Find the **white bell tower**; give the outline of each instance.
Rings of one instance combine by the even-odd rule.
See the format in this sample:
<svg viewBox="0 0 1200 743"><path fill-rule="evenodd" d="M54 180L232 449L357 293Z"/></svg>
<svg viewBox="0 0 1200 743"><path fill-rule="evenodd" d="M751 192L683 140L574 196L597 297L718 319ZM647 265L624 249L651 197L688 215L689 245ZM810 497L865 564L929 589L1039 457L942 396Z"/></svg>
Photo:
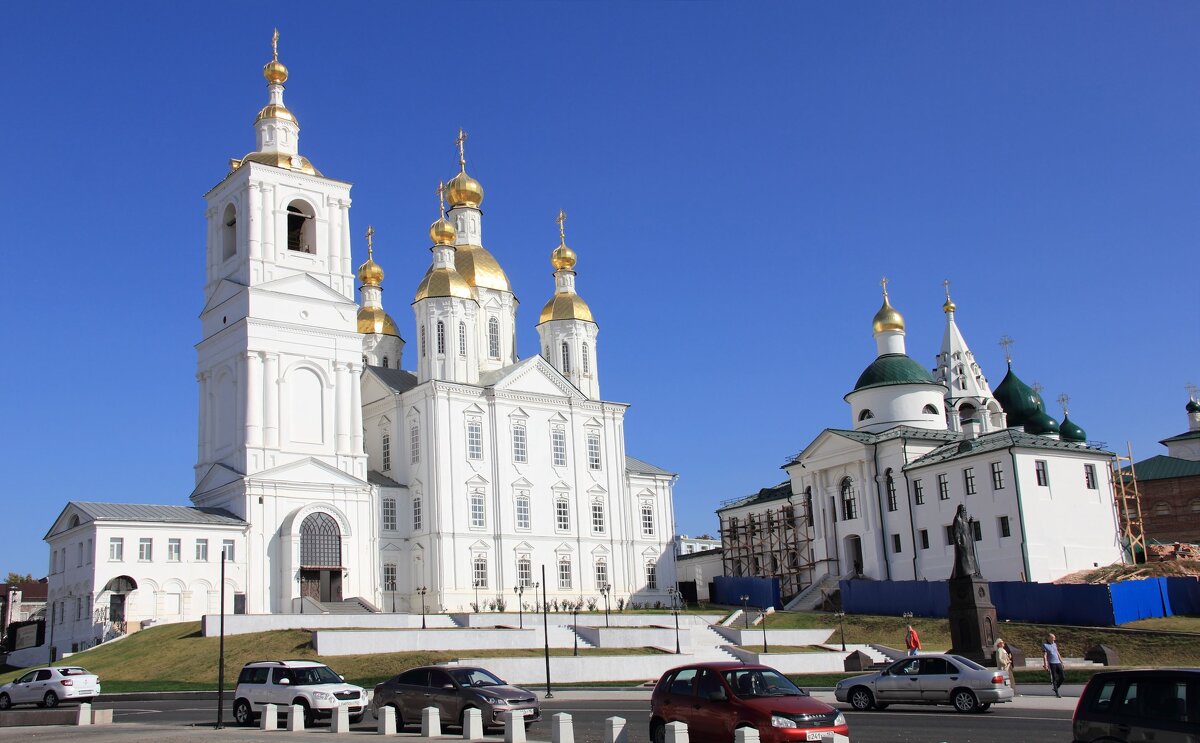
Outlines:
<svg viewBox="0 0 1200 743"><path fill-rule="evenodd" d="M560 234L560 243L552 253L551 262L555 269L555 294L543 308L537 327L541 342L543 356L589 399L599 400L597 340L598 327L586 302L575 291L576 274L574 270L577 260L575 252L565 244L565 213L560 209L557 220Z"/></svg>

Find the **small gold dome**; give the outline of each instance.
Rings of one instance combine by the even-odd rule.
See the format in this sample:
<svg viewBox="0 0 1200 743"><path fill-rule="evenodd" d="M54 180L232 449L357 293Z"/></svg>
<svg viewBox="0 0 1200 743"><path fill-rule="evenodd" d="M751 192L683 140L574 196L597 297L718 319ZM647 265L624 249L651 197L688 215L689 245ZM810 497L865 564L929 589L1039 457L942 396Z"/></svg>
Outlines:
<svg viewBox="0 0 1200 743"><path fill-rule="evenodd" d="M288 120L298 125L298 121L292 112L281 104L267 104L256 116L255 123L267 118L274 118Z"/></svg>
<svg viewBox="0 0 1200 743"><path fill-rule="evenodd" d="M453 225L443 218L440 218L430 225L429 233L432 240L435 245L453 245L457 238L457 232Z"/></svg>
<svg viewBox="0 0 1200 743"><path fill-rule="evenodd" d="M444 268L431 266L417 288L413 303L429 298L442 297L452 297L466 299L474 299L471 289L461 275L453 268Z"/></svg>
<svg viewBox="0 0 1200 743"><path fill-rule="evenodd" d="M384 278L384 272L380 265L375 262L371 257L359 267L357 274L360 281L363 285L370 286L379 286L382 282Z"/></svg>
<svg viewBox="0 0 1200 743"><path fill-rule="evenodd" d="M394 321L382 308L374 307L363 307L358 311L357 318L358 332L362 334L380 334L400 337L398 329Z"/></svg>
<svg viewBox="0 0 1200 743"><path fill-rule="evenodd" d="M575 252L570 248L564 244L560 244L552 253L551 258L551 263L556 270L571 270L576 265L577 259Z"/></svg>
<svg viewBox="0 0 1200 743"><path fill-rule="evenodd" d="M948 297L946 301L943 305L943 311L948 314L956 311L956 304Z"/></svg>
<svg viewBox="0 0 1200 743"><path fill-rule="evenodd" d="M478 208L482 201L484 194L482 186L478 181L466 174L464 170L451 179L446 188L446 196L453 207L467 207Z"/></svg>
<svg viewBox="0 0 1200 743"><path fill-rule="evenodd" d="M544 323L553 320L578 320L590 322L595 322L589 306L580 296L573 293L558 293L547 302L541 313L538 324Z"/></svg>
<svg viewBox="0 0 1200 743"><path fill-rule="evenodd" d="M288 71L286 67L276 59L273 60L264 65L263 72L264 77L269 84L283 84L288 78Z"/></svg>
<svg viewBox="0 0 1200 743"><path fill-rule="evenodd" d="M891 306L886 294L885 293L883 305L873 318L873 332L878 333L886 331L899 331L903 332L905 329L905 322L903 316L896 309Z"/></svg>
<svg viewBox="0 0 1200 743"><path fill-rule="evenodd" d="M314 167L306 157L299 155L292 155L276 152L251 152L239 160L231 160L231 170L235 170L247 162L251 162L283 168L312 175L321 176L321 172Z"/></svg>

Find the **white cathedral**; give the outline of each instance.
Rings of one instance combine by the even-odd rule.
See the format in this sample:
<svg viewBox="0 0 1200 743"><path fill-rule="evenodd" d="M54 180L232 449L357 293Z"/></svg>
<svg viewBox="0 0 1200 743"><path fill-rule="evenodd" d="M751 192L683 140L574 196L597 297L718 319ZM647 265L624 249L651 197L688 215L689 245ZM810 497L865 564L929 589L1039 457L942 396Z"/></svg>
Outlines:
<svg viewBox="0 0 1200 743"><path fill-rule="evenodd" d="M207 256L198 358L199 426L193 507L69 502L44 538L50 547L48 632L59 649L84 647L144 620L182 621L217 611L224 567L227 610L255 614L290 613L353 600L370 611L467 610L474 601L517 600L514 590L542 582L551 601L598 597L665 600L673 568L673 473L625 455L624 404L600 398L598 324L576 289L576 253L566 245L560 211L553 293L537 320L541 356L517 358L517 300L504 270L482 242L482 185L467 174L460 131L458 172L442 190L450 205L430 227L432 261L412 300L417 332L414 372L402 369L403 340L382 302L384 271L373 259L372 229L367 234L368 260L352 270L349 184L323 175L298 149L299 123L282 99L288 72L276 55L264 68L270 100L256 117L257 150L236 161L207 195ZM355 277L360 284L361 306L355 302Z"/></svg>

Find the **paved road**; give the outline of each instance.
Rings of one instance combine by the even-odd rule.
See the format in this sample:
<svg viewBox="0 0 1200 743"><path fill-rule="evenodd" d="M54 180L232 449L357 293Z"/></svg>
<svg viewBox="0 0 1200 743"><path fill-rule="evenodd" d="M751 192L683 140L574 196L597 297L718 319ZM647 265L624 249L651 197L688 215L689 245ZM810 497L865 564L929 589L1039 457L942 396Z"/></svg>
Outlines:
<svg viewBox="0 0 1200 743"><path fill-rule="evenodd" d="M1075 699L1055 699L1040 693L994 707L986 714L960 715L945 707L890 707L886 712L846 712L854 743L1009 743L1013 740L1071 742L1070 719ZM152 738L160 742L188 738L215 720L215 700L193 699L159 699L151 701L107 701L96 705L113 709L116 726L106 731L96 728L88 732L88 740L136 740ZM544 721L532 727L529 733L534 740L550 739L549 715L561 711L574 715L575 739L578 743L600 743L603 739L604 719L613 715L626 718L630 743L648 743L648 692L600 692L560 691L553 700L544 701ZM49 742L75 740L79 729L61 728L0 729L0 739L19 737ZM223 742L259 738L258 734L235 728L219 734ZM366 732L375 730L371 715L353 729ZM832 702L830 692L816 692L815 696ZM232 726L232 713L227 710L226 723ZM316 731L326 732L327 724L319 724ZM270 734L275 741L288 734ZM210 727L206 739L214 738Z"/></svg>

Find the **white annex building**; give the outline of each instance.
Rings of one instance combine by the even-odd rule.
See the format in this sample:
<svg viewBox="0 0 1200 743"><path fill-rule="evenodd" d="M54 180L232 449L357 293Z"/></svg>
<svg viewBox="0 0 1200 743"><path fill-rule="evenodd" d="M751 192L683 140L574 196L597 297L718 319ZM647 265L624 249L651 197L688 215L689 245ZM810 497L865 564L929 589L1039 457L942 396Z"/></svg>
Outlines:
<svg viewBox="0 0 1200 743"><path fill-rule="evenodd" d="M884 304L872 321L877 353L845 398L850 407L851 428L827 428L785 466L787 481L719 509L726 575L780 576L785 599L810 585L858 575L877 580L944 580L951 575L954 551L951 526L959 503L973 516L977 553L985 579L1051 581L1071 572L1123 560L1111 478L1111 453L1088 444L1083 430L1066 416L1061 425L1048 415L1039 393L1022 382L1010 368L994 393L955 322L956 307L947 290L945 335L932 373L905 353L905 320L889 303L885 281Z"/></svg>
<svg viewBox="0 0 1200 743"><path fill-rule="evenodd" d="M324 176L298 149L299 122L282 100L287 71L276 57L264 67L270 100L254 120L258 146L206 194L207 254L198 356L199 430L192 507L69 502L45 537L50 547L49 614L57 648L85 647L140 620L191 620L220 608L220 555L225 554L226 610L253 614L286 613L352 601L370 611L466 610L475 600L515 599L514 588L540 582L544 565L549 599L597 598L605 587L612 599L667 600L673 565L673 474L625 455L625 405L600 398L598 325L576 289L576 254L566 246L560 213L559 245L551 253L555 279L536 324L542 355L517 358L517 299L500 264L483 245L482 185L467 174L460 131L458 172L443 189L449 205L431 226L431 263L424 278L412 277L417 339L403 369L404 342L382 302L383 269L373 260L372 229L367 232L367 262L351 267L350 183Z"/></svg>

